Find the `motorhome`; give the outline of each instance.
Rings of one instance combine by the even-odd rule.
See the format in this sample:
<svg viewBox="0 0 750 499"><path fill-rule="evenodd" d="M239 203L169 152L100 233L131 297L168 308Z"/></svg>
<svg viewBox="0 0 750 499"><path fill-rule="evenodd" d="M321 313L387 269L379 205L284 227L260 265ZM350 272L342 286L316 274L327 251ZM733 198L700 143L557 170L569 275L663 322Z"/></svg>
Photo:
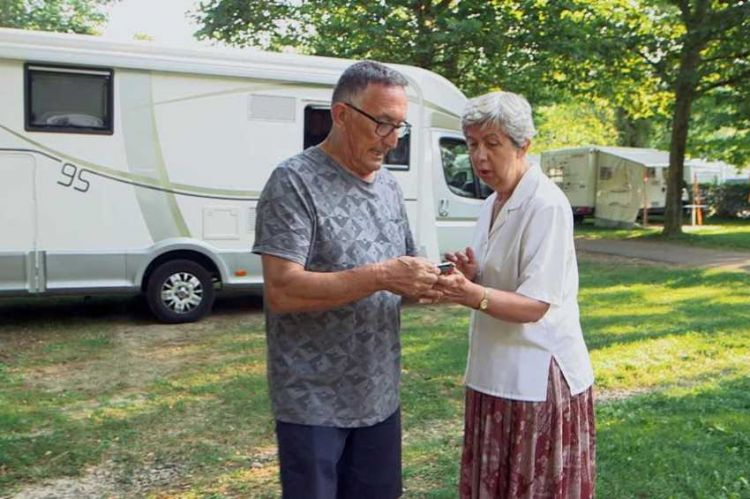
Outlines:
<svg viewBox="0 0 750 499"><path fill-rule="evenodd" d="M665 208L669 152L652 149L619 147L588 146L579 148L553 150L542 153L542 169L564 192L572 205L575 219L580 222L586 216L594 216L597 225L632 225L644 207L651 213L663 212Z"/></svg>
<svg viewBox="0 0 750 499"><path fill-rule="evenodd" d="M209 312L216 290L256 289L263 284L259 258L252 254L256 201L273 168L281 161L324 139L331 125L329 110L332 88L350 60L244 50L216 49L187 50L144 42L116 43L95 37L0 29L0 296L112 293L144 293L155 316L166 322L194 321ZM451 82L421 68L393 65L408 78L408 120L414 127L385 161L400 183L420 254L437 262L441 252L466 246L482 200L488 193L473 175L458 120L466 98Z"/></svg>

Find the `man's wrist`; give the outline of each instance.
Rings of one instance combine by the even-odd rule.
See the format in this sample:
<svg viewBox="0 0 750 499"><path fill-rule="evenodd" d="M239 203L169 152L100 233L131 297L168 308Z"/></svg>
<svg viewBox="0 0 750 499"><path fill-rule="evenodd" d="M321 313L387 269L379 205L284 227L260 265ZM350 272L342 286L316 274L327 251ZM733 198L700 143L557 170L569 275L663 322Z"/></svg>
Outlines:
<svg viewBox="0 0 750 499"><path fill-rule="evenodd" d="M388 261L384 262L380 262L373 264L373 270L375 286L377 291L386 290L387 288L386 284L388 281L388 267L387 269Z"/></svg>

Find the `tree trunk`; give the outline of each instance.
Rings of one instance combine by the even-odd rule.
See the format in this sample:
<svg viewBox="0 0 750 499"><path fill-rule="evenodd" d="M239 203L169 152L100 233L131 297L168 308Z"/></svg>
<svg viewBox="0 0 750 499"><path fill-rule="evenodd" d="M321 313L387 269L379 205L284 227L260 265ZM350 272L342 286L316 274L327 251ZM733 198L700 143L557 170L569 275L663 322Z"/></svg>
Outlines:
<svg viewBox="0 0 750 499"><path fill-rule="evenodd" d="M694 97L699 78L697 70L700 62L701 43L688 38L683 49L678 77L675 83L675 104L672 123L672 130L670 148L668 179L663 236L675 236L682 233L682 198L684 163L692 101Z"/></svg>

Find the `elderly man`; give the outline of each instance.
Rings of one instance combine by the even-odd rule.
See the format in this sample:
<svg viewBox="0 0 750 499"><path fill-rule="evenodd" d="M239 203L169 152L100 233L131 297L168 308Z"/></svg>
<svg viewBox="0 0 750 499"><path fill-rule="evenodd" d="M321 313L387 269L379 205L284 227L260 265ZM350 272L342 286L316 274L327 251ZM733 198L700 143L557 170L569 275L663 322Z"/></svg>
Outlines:
<svg viewBox="0 0 750 499"><path fill-rule="evenodd" d="M331 110L333 129L320 146L312 147L280 164L272 174L258 202L255 252L262 255L265 289L269 387L276 426L284 498L393 498L401 495L401 437L399 403L400 356L400 305L402 296L434 299L439 293L432 289L439 273L434 264L416 256L400 188L390 171L381 168L387 152L396 147L399 138L408 133L406 79L399 73L379 63L364 60L347 68L334 89Z"/></svg>

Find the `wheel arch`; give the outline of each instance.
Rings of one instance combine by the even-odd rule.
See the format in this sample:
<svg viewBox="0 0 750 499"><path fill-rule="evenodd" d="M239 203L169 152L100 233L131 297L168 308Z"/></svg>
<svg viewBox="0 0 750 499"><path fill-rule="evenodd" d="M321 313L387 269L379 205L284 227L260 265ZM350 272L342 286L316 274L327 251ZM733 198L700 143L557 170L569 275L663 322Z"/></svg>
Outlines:
<svg viewBox="0 0 750 499"><path fill-rule="evenodd" d="M148 281L152 273L163 264L170 261L182 259L190 260L204 267L212 276L212 278L220 283L226 282L226 268L222 261L218 258L208 249L194 244L188 245L183 243L162 247L155 251L150 259L148 264L142 270L136 281L140 283L141 292L145 292Z"/></svg>

